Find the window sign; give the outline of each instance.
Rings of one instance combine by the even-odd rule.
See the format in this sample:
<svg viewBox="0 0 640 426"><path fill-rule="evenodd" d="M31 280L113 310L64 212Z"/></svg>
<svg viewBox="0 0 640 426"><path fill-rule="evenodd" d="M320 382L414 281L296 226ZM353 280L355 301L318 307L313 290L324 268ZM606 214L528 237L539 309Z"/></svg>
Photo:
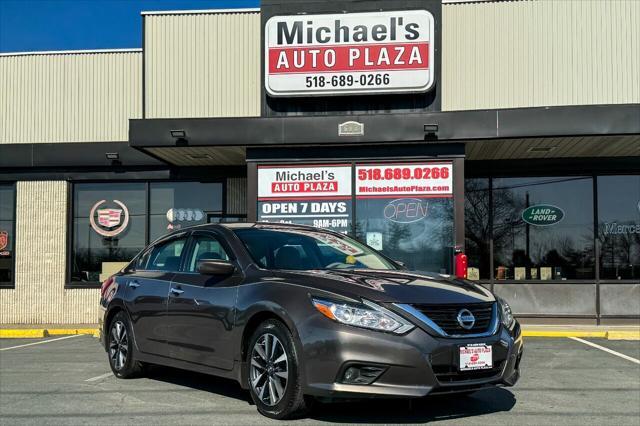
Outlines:
<svg viewBox="0 0 640 426"><path fill-rule="evenodd" d="M434 17L428 10L405 10L401 11L307 15L273 16L265 23L265 88L271 96L335 95L410 92L427 92L434 84Z"/></svg>
<svg viewBox="0 0 640 426"><path fill-rule="evenodd" d="M522 212L522 220L530 225L539 226L548 226L553 225L561 221L564 216L564 211L558 207L550 205L541 204L528 207Z"/></svg>
<svg viewBox="0 0 640 426"><path fill-rule="evenodd" d="M151 241L169 232L193 225L207 223L210 216L221 216L223 207L222 198L223 184L214 182L155 182L150 184L150 237Z"/></svg>
<svg viewBox="0 0 640 426"><path fill-rule="evenodd" d="M259 221L304 224L345 233L349 232L351 225L352 167L348 164L330 165L266 165L258 167L258 217Z"/></svg>
<svg viewBox="0 0 640 426"><path fill-rule="evenodd" d="M625 279L640 280L640 176L626 175L628 176L598 176L598 238L600 242L600 279L618 280Z"/></svg>
<svg viewBox="0 0 640 426"><path fill-rule="evenodd" d="M357 181L356 186L356 197L379 197L383 198L405 196L409 197L414 196L421 198L433 197L434 198L451 197L453 193L452 172L452 162L443 163L426 163L414 164L410 163L377 165L373 164L359 165L356 168Z"/></svg>
<svg viewBox="0 0 640 426"><path fill-rule="evenodd" d="M15 184L0 184L0 287L9 287L13 286L14 278L14 259L15 255L14 250L14 237L15 219L14 215L15 209Z"/></svg>
<svg viewBox="0 0 640 426"><path fill-rule="evenodd" d="M129 213L125 204L118 200L112 200L112 204L119 208L98 208L105 205L106 200L100 200L93 205L89 215L91 226L95 232L105 237L111 237L116 236L124 231L127 227L129 223Z"/></svg>
<svg viewBox="0 0 640 426"><path fill-rule="evenodd" d="M448 272L450 268L451 247L453 243L453 166L451 162L426 162L422 163L392 163L360 164L356 165L356 210L357 214L356 231L357 237L372 247L382 251L393 259L401 261L411 269L439 272Z"/></svg>

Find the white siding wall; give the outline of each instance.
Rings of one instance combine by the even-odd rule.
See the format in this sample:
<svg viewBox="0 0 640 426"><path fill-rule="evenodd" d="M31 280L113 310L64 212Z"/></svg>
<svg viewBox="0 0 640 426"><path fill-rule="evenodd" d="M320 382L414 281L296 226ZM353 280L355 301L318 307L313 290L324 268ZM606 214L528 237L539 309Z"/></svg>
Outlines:
<svg viewBox="0 0 640 426"><path fill-rule="evenodd" d="M525 0L443 4L442 80L443 85L442 110L463 110L565 105L640 103L640 0Z"/></svg>
<svg viewBox="0 0 640 426"><path fill-rule="evenodd" d="M258 116L260 112L260 14L256 12L218 13L171 15L145 15L145 34L146 118L229 117Z"/></svg>
<svg viewBox="0 0 640 426"><path fill-rule="evenodd" d="M109 141L128 141L128 118L141 118L142 76L142 52L128 51L122 52L47 54L0 55L0 143L80 142Z"/></svg>
<svg viewBox="0 0 640 426"><path fill-rule="evenodd" d="M64 289L67 257L66 244L67 214L67 183L60 181L36 181L34 182L18 182L17 187L17 199L15 252L16 256L15 289L0 289L0 324L88 324L97 323L99 295L99 289Z"/></svg>

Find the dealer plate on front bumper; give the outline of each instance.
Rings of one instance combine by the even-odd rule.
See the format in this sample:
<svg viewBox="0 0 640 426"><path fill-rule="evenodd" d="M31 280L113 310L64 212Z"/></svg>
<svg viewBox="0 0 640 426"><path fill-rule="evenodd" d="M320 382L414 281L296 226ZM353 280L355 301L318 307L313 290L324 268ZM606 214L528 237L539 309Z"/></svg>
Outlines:
<svg viewBox="0 0 640 426"><path fill-rule="evenodd" d="M478 370L485 369L491 369L493 366L492 346L484 344L472 344L474 345L460 346L459 349L459 367L460 371Z"/></svg>

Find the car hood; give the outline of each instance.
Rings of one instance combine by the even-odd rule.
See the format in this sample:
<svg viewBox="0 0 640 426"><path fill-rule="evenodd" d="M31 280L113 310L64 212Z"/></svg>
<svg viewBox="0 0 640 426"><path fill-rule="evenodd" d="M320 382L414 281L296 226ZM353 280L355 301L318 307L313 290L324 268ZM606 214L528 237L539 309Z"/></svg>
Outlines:
<svg viewBox="0 0 640 426"><path fill-rule="evenodd" d="M491 292L481 286L469 281L459 279L446 275L424 272L367 270L363 269L343 270L279 271L275 273L277 279L291 282L357 299L362 298L379 302L423 304L463 304L470 303L491 302L495 300Z"/></svg>

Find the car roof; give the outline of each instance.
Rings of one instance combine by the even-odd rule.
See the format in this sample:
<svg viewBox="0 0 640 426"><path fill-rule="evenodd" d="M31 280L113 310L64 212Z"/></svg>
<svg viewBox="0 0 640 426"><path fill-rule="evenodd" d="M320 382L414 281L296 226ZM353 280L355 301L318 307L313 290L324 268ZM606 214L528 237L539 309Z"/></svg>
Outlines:
<svg viewBox="0 0 640 426"><path fill-rule="evenodd" d="M306 225L284 223L266 222L236 222L234 223L210 223L195 225L174 230L170 233L166 234L165 236L176 234L193 230L214 230L224 228L231 230L254 228L267 228L271 229L275 228L288 229L299 229L318 230L318 228Z"/></svg>

